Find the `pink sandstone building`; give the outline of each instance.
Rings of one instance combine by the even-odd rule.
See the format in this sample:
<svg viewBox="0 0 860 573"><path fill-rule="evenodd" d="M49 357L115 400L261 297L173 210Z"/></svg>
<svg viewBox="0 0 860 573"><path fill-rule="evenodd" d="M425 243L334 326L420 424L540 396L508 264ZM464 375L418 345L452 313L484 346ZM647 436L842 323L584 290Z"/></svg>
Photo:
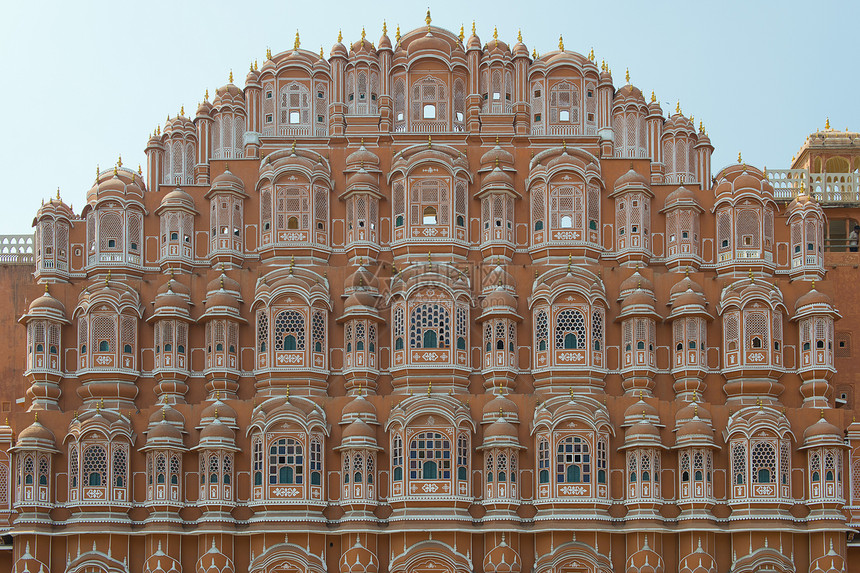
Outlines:
<svg viewBox="0 0 860 573"><path fill-rule="evenodd" d="M32 255L0 269L7 301L0 309L6 343L0 411L0 569L17 573L670 573L830 573L860 570L860 427L853 415L860 374L853 351L853 326L860 318L856 254L848 236L860 216L860 134L826 128L809 136L789 169L765 169L739 162L712 173L712 141L680 108L665 110L628 81L615 83L607 65L564 48L538 55L524 44L453 33L430 24L401 35L334 44L328 56L295 46L252 64L243 89L230 81L191 113L171 117L146 142L146 168L113 167L99 171L80 211L53 197L35 213Z"/></svg>

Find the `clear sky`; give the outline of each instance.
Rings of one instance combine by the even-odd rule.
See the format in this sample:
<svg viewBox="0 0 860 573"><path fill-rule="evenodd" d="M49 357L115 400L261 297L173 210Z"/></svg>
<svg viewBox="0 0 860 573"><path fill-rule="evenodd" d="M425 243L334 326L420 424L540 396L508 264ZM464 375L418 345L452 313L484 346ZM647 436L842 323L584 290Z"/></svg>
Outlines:
<svg viewBox="0 0 860 573"><path fill-rule="evenodd" d="M121 153L125 166L145 165L144 147L150 133L183 106L191 116L206 90L225 84L231 68L240 88L251 61L264 61L267 46L275 53L291 48L298 28L303 48L328 53L341 28L345 45L358 39L364 25L369 39L377 43L385 19L392 39L398 23L403 32L423 25L427 3L371 1L269 1L229 2L189 0L130 2L5 0L0 6L0 108L5 118L0 145L0 234L28 233L41 199L60 193L79 213L98 166L109 169ZM647 95L654 90L666 113L680 100L683 113L703 121L714 146L713 171L735 161L740 150L746 163L785 169L809 132L823 127L828 115L833 128L860 131L858 52L855 24L860 16L860 1L772 2L550 1L434 1L429 3L434 24L457 32L462 23L468 32L474 19L482 41L488 41L497 25L500 38L512 45L520 28L526 45L542 53L556 49L560 33L567 48L585 54L593 47L598 61L605 59L611 67L616 86L623 85L625 69L629 67L632 82Z"/></svg>

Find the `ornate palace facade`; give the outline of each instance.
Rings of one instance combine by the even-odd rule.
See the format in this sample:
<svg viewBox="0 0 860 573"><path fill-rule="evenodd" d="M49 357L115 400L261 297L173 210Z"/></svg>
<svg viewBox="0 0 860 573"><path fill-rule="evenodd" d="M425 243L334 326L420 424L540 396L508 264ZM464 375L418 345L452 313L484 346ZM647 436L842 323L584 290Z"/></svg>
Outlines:
<svg viewBox="0 0 860 573"><path fill-rule="evenodd" d="M455 34L430 24L392 39L335 44L327 57L296 46L252 65L242 89L230 81L189 115L172 116L146 143L146 171L118 165L99 172L80 213L57 198L46 201L35 216L35 271L7 359L20 398L0 432L0 509L8 567L16 572L379 573L838 572L860 560L851 532L860 524L860 424L852 423L855 384L849 323L860 318L856 253L842 252L857 204L860 135L827 129L811 136L791 170L769 171L739 162L712 175L710 138L677 108L668 114L628 81L617 87L607 66L564 48L538 56L522 44Z"/></svg>

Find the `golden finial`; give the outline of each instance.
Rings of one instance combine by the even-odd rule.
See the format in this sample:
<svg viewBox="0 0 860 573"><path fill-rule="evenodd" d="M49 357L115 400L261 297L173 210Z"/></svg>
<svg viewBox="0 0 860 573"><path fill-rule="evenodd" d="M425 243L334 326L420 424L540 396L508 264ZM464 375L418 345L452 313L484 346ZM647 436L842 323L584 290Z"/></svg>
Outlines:
<svg viewBox="0 0 860 573"><path fill-rule="evenodd" d="M339 29L337 40L338 43L342 43L343 38L341 29L340 31Z"/></svg>
<svg viewBox="0 0 860 573"><path fill-rule="evenodd" d="M117 166L115 166L113 172L114 170L114 176L117 177L118 177L118 170Z"/></svg>
<svg viewBox="0 0 860 573"><path fill-rule="evenodd" d="M399 45L401 37L399 23L396 28L396 44Z"/></svg>
<svg viewBox="0 0 860 573"><path fill-rule="evenodd" d="M589 60L593 62L595 61L594 49L592 47L589 54Z"/></svg>
<svg viewBox="0 0 860 573"><path fill-rule="evenodd" d="M428 148L431 148L432 146L432 136L428 135Z"/></svg>
<svg viewBox="0 0 860 573"><path fill-rule="evenodd" d="M497 27L494 26L494 31L493 36L495 43L496 48L498 45L498 32Z"/></svg>
<svg viewBox="0 0 860 573"><path fill-rule="evenodd" d="M363 25L361 33L361 43L362 47L364 47L366 35L365 27Z"/></svg>
<svg viewBox="0 0 860 573"><path fill-rule="evenodd" d="M655 103L656 102L656 98L655 93L652 89L651 98L651 103Z"/></svg>
<svg viewBox="0 0 860 573"><path fill-rule="evenodd" d="M34 415L34 422L37 423L38 423L38 412L35 412Z"/></svg>
<svg viewBox="0 0 860 573"><path fill-rule="evenodd" d="M563 139L563 143L562 147L566 152L566 141L567 140Z"/></svg>
<svg viewBox="0 0 860 573"><path fill-rule="evenodd" d="M182 105L181 108L179 115L182 116L184 116L184 105Z"/></svg>
<svg viewBox="0 0 860 573"><path fill-rule="evenodd" d="M697 417L698 417L698 404L694 404L694 416Z"/></svg>
<svg viewBox="0 0 860 573"><path fill-rule="evenodd" d="M831 128L829 120L829 117L826 118L825 130L830 130Z"/></svg>
<svg viewBox="0 0 860 573"><path fill-rule="evenodd" d="M679 99L676 104L676 114L680 114L681 113L681 109Z"/></svg>
<svg viewBox="0 0 860 573"><path fill-rule="evenodd" d="M157 125L157 135L160 136L161 134L161 130L160 125Z"/></svg>
<svg viewBox="0 0 860 573"><path fill-rule="evenodd" d="M289 269L289 274L292 276L295 263L295 255L292 255L291 258Z"/></svg>
<svg viewBox="0 0 860 573"><path fill-rule="evenodd" d="M426 13L425 21L428 27L428 33L430 30L430 25L432 20L431 17L430 10L429 7Z"/></svg>
<svg viewBox="0 0 860 573"><path fill-rule="evenodd" d="M476 36L476 25L475 20L473 20L471 30L471 34L472 36Z"/></svg>
<svg viewBox="0 0 860 573"><path fill-rule="evenodd" d="M290 387L289 383L286 387L286 401L289 402L290 394Z"/></svg>
<svg viewBox="0 0 860 573"><path fill-rule="evenodd" d="M572 254L569 254L568 264L567 268L567 272L570 273L572 272Z"/></svg>
<svg viewBox="0 0 860 573"><path fill-rule="evenodd" d="M322 44L320 47L320 51L319 53L320 59L324 59L324 50Z"/></svg>
<svg viewBox="0 0 860 573"><path fill-rule="evenodd" d="M214 415L215 419L218 419L219 417L218 409L217 406L214 410Z"/></svg>
<svg viewBox="0 0 860 573"><path fill-rule="evenodd" d="M299 31L297 30L295 38L294 46L294 50L298 50L300 46L300 40Z"/></svg>
<svg viewBox="0 0 860 573"><path fill-rule="evenodd" d="M166 420L166 407L163 407L162 410L162 421Z"/></svg>
<svg viewBox="0 0 860 573"><path fill-rule="evenodd" d="M750 268L748 274L749 278L751 282L754 282L754 277L752 268Z"/></svg>
<svg viewBox="0 0 860 573"><path fill-rule="evenodd" d="M233 75L232 68L229 72L228 81L228 83L232 84L233 82Z"/></svg>
<svg viewBox="0 0 860 573"><path fill-rule="evenodd" d="M738 155L738 162L739 164L743 163L742 156L741 152L739 152Z"/></svg>
<svg viewBox="0 0 860 573"><path fill-rule="evenodd" d="M45 285L45 289L44 291L46 295L49 294L49 286L47 282Z"/></svg>
<svg viewBox="0 0 860 573"><path fill-rule="evenodd" d="M428 252L427 258L428 260L428 265L431 265L432 267L432 257L431 253Z"/></svg>
<svg viewBox="0 0 860 573"><path fill-rule="evenodd" d="M123 164L122 161L121 153L118 157L118 160L117 165L120 167L122 167Z"/></svg>
<svg viewBox="0 0 860 573"><path fill-rule="evenodd" d="M258 71L258 62L255 58L254 63L254 71Z"/></svg>
<svg viewBox="0 0 860 573"><path fill-rule="evenodd" d="M503 418L503 409L500 405L499 410L499 418Z"/></svg>
<svg viewBox="0 0 860 573"><path fill-rule="evenodd" d="M296 146L296 142L295 138L292 144L291 151L292 154L296 153L295 152Z"/></svg>
<svg viewBox="0 0 860 573"><path fill-rule="evenodd" d="M111 272L112 271L108 270L105 280L105 286L109 286L109 281L111 277Z"/></svg>
<svg viewBox="0 0 860 573"><path fill-rule="evenodd" d="M464 35L464 27L462 23L461 25L458 37L459 39L459 41L462 45L465 36Z"/></svg>
<svg viewBox="0 0 860 573"><path fill-rule="evenodd" d="M57 190L56 198L59 200L60 200L60 189L58 185Z"/></svg>
<svg viewBox="0 0 860 573"><path fill-rule="evenodd" d="M811 290L815 290L815 281L814 278L811 282Z"/></svg>
<svg viewBox="0 0 860 573"><path fill-rule="evenodd" d="M360 382L358 387L357 396L361 397L362 395L362 383Z"/></svg>
<svg viewBox="0 0 860 573"><path fill-rule="evenodd" d="M630 79L629 68L626 68L626 73L625 78L628 85L630 83Z"/></svg>
<svg viewBox="0 0 860 573"><path fill-rule="evenodd" d="M517 39L519 43L522 43L522 36L521 29L518 29L518 34Z"/></svg>
<svg viewBox="0 0 860 573"><path fill-rule="evenodd" d="M432 390L432 381L429 381L428 384L427 390L427 394L428 396L431 394ZM428 13L429 15L429 10ZM428 17L429 19L429 16Z"/></svg>
<svg viewBox="0 0 860 573"><path fill-rule="evenodd" d="M140 164L139 164L138 169L138 173L141 177L142 175L142 169Z"/></svg>
<svg viewBox="0 0 860 573"><path fill-rule="evenodd" d="M825 415L824 412L824 408L820 409L820 419L824 419Z"/></svg>
<svg viewBox="0 0 860 573"><path fill-rule="evenodd" d="M760 397L758 398L757 399L757 404L760 410L761 408L762 410L762 402Z"/></svg>
<svg viewBox="0 0 860 573"><path fill-rule="evenodd" d="M564 51L563 35L560 35L559 40L558 47L560 51Z"/></svg>
<svg viewBox="0 0 860 573"><path fill-rule="evenodd" d="M700 119L699 127L699 131L700 133L704 133L704 130L703 123Z"/></svg>
<svg viewBox="0 0 860 573"><path fill-rule="evenodd" d="M271 49L267 47L266 54L266 59L271 61L272 57Z"/></svg>
<svg viewBox="0 0 860 573"><path fill-rule="evenodd" d="M532 57L533 60L536 60L538 56L535 48L533 48Z"/></svg>
<svg viewBox="0 0 860 573"><path fill-rule="evenodd" d="M569 387L569 395L570 401L573 401L574 399L574 389L572 385L570 386Z"/></svg>
<svg viewBox="0 0 860 573"><path fill-rule="evenodd" d="M688 277L689 277L690 269L689 264L686 268L685 272L685 276ZM695 398L695 393L694 396Z"/></svg>
<svg viewBox="0 0 860 573"><path fill-rule="evenodd" d="M382 29L383 35L387 35L387 24L385 20L383 22L383 27Z"/></svg>

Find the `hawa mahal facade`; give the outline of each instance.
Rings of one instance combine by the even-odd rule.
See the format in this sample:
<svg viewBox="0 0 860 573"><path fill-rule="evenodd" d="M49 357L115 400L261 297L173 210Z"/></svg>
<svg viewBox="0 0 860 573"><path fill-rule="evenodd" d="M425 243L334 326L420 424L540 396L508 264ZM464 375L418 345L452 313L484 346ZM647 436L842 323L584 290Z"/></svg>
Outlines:
<svg viewBox="0 0 860 573"><path fill-rule="evenodd" d="M826 128L811 135L788 169L766 171L739 161L711 175L712 145L703 127L627 82L617 87L607 65L564 48L539 55L524 46L433 27L428 24L406 34L334 45L328 57L295 46L251 66L242 89L231 80L191 114L172 117L147 140L145 170L118 165L99 171L79 213L57 197L44 202L34 219L35 239L28 266L4 266L6 356L5 421L0 430L0 560L14 573L323 573L654 573L839 573L860 563L853 532L860 526L860 424L853 421L857 372L850 325L860 319L856 275L859 255L845 247L859 205L860 134Z"/></svg>

